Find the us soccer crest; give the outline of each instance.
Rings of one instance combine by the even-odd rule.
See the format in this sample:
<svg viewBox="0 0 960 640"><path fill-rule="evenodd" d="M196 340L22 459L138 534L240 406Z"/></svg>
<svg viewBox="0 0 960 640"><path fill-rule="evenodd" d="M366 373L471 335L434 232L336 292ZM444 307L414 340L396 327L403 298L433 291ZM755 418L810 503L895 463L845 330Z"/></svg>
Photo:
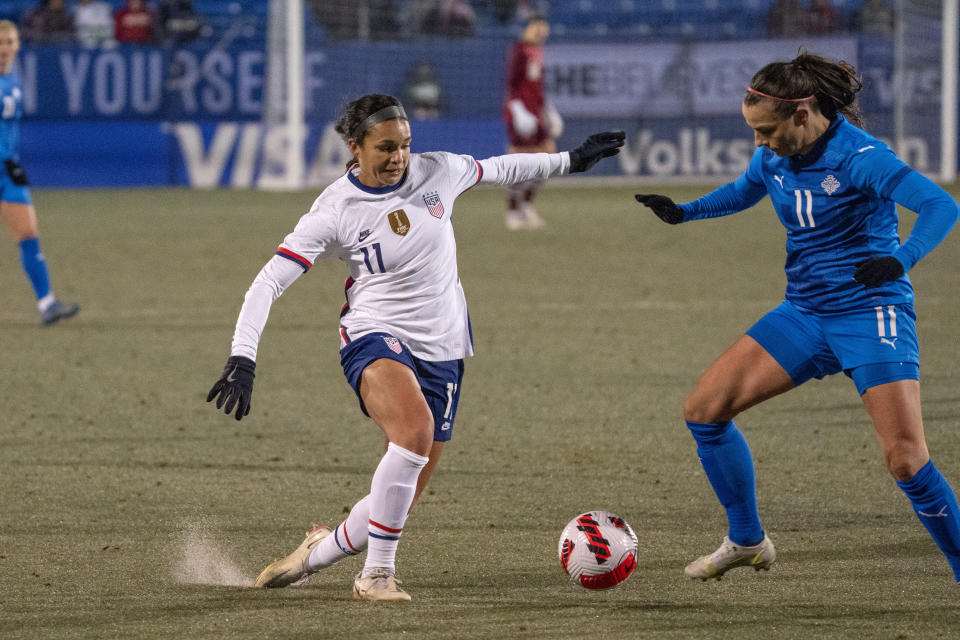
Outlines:
<svg viewBox="0 0 960 640"><path fill-rule="evenodd" d="M406 213L402 208L391 212L387 214L389 223L392 230L397 234L404 237L410 230L410 223Z"/></svg>
<svg viewBox="0 0 960 640"><path fill-rule="evenodd" d="M431 192L423 196L424 201L429 213L436 218L441 218L444 214L444 208L438 192Z"/></svg>
<svg viewBox="0 0 960 640"><path fill-rule="evenodd" d="M402 349L401 345L398 339L394 337L390 336L384 336L383 339L390 350L397 354L400 354Z"/></svg>

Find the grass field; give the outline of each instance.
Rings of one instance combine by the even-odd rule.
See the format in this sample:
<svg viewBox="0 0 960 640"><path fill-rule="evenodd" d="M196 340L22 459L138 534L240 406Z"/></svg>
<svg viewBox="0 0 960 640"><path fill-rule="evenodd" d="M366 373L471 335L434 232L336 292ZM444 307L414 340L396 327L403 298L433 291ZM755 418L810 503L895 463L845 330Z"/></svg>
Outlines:
<svg viewBox="0 0 960 640"><path fill-rule="evenodd" d="M750 410L737 419L756 455L760 512L780 554L772 572L733 571L722 582L688 582L681 573L685 562L716 547L726 530L722 510L710 490L681 417L682 400L706 365L783 295L783 233L767 205L727 219L669 227L635 204L630 188L550 188L538 200L549 226L540 233L508 233L502 226L502 192L480 189L463 195L456 207L461 276L471 308L477 356L468 361L454 438L405 529L397 569L414 601L405 607L353 602L350 588L361 559L348 559L300 588L259 591L245 587L266 563L293 550L312 521L335 524L366 490L383 444L377 428L362 416L338 366L336 325L345 271L339 263L319 263L275 304L261 346L251 415L239 424L203 401L222 368L243 294L255 275L315 195L169 190L36 192L43 242L57 293L84 306L77 319L42 329L11 242L0 253L0 470L0 637L27 638L802 638L960 638L960 594L945 561L884 469L871 427L852 384L844 375L813 383ZM956 232L911 273L917 292L927 439L938 467L960 488L960 339L960 236ZM621 588L595 594L567 584L556 559L557 536L570 517L592 508L617 511L633 525L642 545L638 570ZM704 189L659 187L683 201Z"/></svg>

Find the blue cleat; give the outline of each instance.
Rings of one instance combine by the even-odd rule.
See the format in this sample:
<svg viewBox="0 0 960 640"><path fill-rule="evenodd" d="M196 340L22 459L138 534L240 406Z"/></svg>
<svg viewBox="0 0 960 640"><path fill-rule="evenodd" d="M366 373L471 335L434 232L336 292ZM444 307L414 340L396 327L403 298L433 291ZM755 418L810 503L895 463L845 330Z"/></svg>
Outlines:
<svg viewBox="0 0 960 640"><path fill-rule="evenodd" d="M80 308L77 304L70 303L66 303L56 300L42 313L42 323L47 326L54 324L63 318L70 318L77 314Z"/></svg>

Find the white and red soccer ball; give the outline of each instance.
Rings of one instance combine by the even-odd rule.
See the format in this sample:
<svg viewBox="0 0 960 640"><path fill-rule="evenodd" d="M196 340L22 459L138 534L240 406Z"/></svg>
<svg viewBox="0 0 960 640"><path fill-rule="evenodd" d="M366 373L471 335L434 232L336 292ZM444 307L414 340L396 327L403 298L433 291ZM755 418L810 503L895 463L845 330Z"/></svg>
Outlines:
<svg viewBox="0 0 960 640"><path fill-rule="evenodd" d="M558 549L561 566L573 582L592 590L607 589L617 586L628 578L636 567L638 540L631 527L619 515L605 511L590 511L578 515L568 523L561 534Z"/></svg>

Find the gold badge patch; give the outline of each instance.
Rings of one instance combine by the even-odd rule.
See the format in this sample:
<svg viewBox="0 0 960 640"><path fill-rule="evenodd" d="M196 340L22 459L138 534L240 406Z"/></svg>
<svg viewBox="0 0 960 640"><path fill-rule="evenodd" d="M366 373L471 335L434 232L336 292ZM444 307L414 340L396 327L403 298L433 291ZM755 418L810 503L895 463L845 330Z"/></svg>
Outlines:
<svg viewBox="0 0 960 640"><path fill-rule="evenodd" d="M402 208L391 212L388 215L388 219L392 230L398 235L405 236L410 229L410 223L406 213Z"/></svg>

